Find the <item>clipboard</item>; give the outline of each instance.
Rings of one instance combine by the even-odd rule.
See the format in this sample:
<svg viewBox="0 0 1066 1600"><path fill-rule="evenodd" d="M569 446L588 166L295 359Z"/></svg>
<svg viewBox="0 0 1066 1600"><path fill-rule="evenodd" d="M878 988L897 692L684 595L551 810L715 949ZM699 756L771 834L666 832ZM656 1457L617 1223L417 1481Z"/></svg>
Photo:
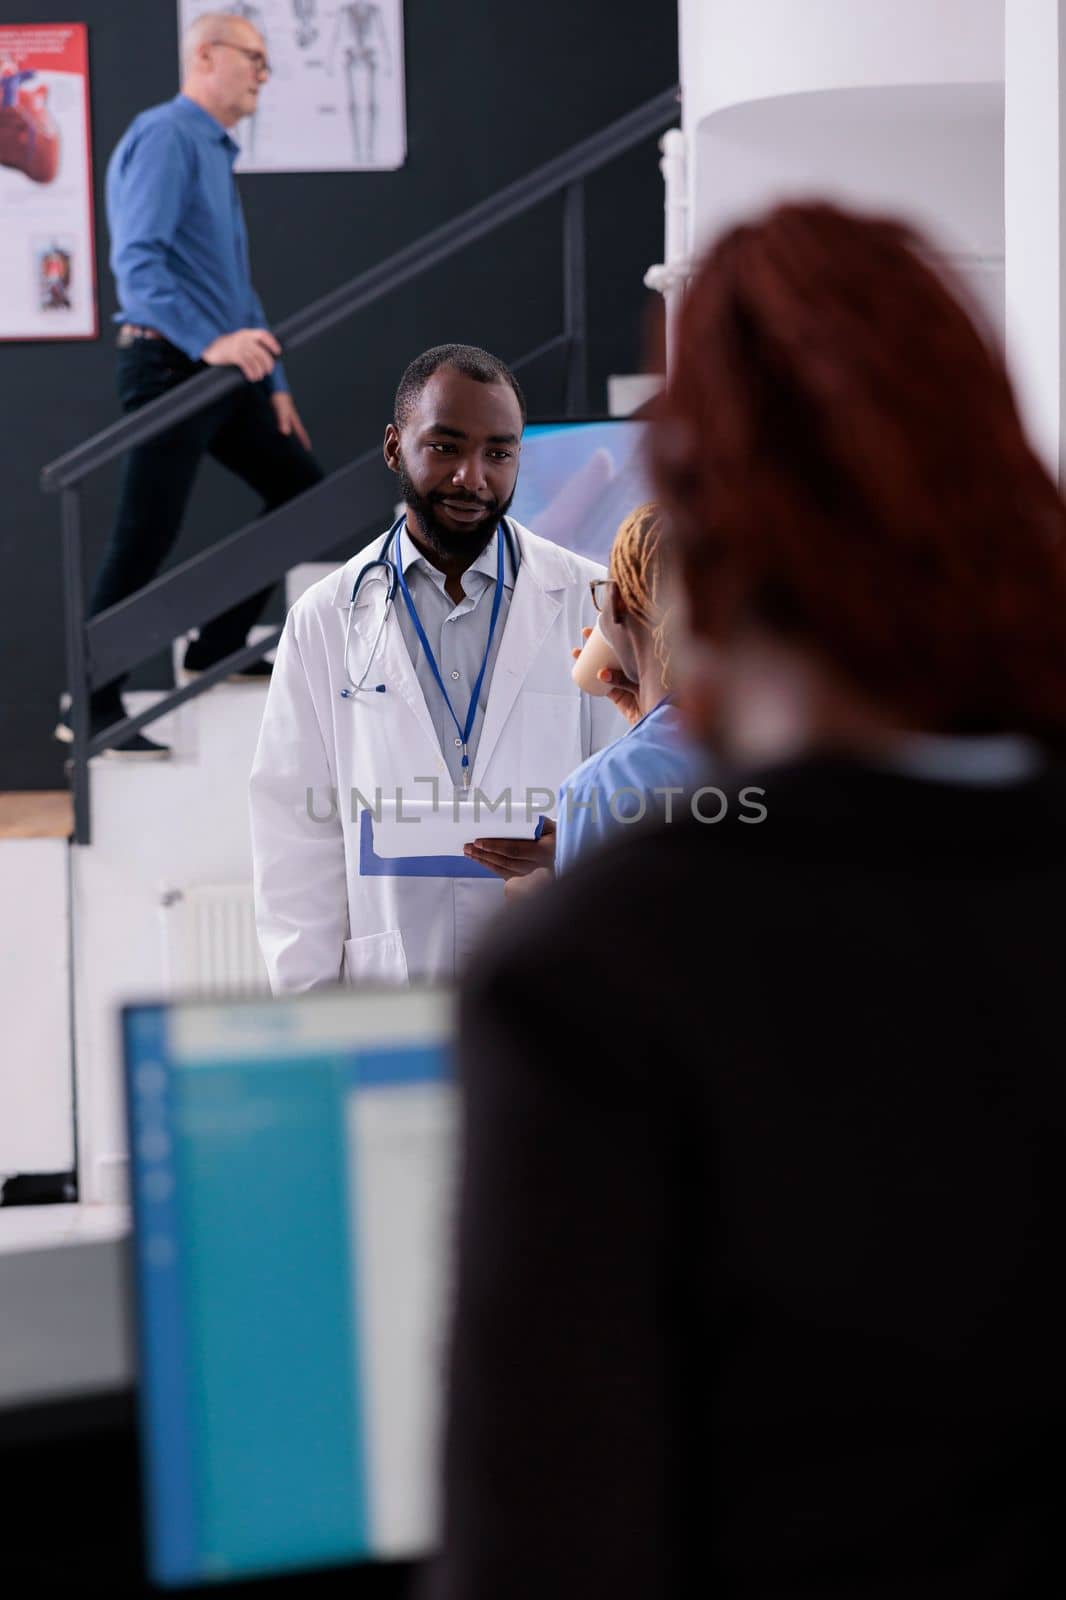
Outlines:
<svg viewBox="0 0 1066 1600"><path fill-rule="evenodd" d="M496 872L462 854L465 845L477 838L511 838L532 840L541 837L545 819L541 814L531 818L523 806L512 806L509 818L505 809L491 810L485 803L472 800L413 800L381 797L373 810L363 808L360 819L359 871L361 876L417 876L486 879L501 882Z"/></svg>

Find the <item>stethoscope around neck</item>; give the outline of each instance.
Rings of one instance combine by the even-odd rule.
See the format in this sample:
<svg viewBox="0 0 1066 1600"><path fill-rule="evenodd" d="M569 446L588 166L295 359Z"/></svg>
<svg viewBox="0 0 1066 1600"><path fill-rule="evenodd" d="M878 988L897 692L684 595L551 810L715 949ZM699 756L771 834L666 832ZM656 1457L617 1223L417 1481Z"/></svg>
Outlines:
<svg viewBox="0 0 1066 1600"><path fill-rule="evenodd" d="M348 607L343 660L346 687L341 689L339 697L347 699L362 693L386 693L387 685L383 682L371 685L367 683L397 592L402 589L424 649L428 648L414 605L403 579L400 552L400 534L406 517L400 516L384 539L378 556L363 565L356 577ZM385 600L378 626L362 672L357 682L353 677L349 665L350 634L356 604L363 582L377 569L384 569L386 576ZM506 519L501 519L498 530L505 539L516 580L519 563L517 543ZM498 583L489 642L490 647L500 595ZM428 651L435 673L439 678L432 652ZM502 551L499 576L502 582ZM394 546L394 553L390 555L390 546Z"/></svg>

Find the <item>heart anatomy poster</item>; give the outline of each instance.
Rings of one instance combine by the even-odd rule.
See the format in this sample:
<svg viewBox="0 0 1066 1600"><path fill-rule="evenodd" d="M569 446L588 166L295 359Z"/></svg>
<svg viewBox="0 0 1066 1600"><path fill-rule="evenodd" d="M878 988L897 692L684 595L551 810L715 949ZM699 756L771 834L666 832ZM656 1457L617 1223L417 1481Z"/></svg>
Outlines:
<svg viewBox="0 0 1066 1600"><path fill-rule="evenodd" d="M0 25L0 275L0 340L92 338L97 332L94 256L87 30L84 24L42 24L20 26Z"/></svg>
<svg viewBox="0 0 1066 1600"><path fill-rule="evenodd" d="M251 24L261 37L271 72L262 85L257 110L230 131L242 150L235 167L238 172L393 170L403 165L406 153L402 0L222 0L177 0L181 33L203 13L228 13Z"/></svg>

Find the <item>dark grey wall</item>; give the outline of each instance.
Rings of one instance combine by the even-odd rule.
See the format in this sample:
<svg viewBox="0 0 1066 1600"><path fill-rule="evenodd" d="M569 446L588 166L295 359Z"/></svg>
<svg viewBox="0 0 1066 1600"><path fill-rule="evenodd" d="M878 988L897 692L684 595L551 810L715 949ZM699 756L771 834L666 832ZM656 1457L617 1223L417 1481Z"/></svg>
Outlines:
<svg viewBox="0 0 1066 1600"><path fill-rule="evenodd" d="M259 175L241 178L256 283L272 320L283 317L677 81L676 7L666 0L463 0L456 6L405 0L408 164L396 174ZM62 787L62 751L49 737L65 675L58 502L38 493L38 468L118 417L108 325L114 311L102 182L109 152L134 114L177 91L176 0L82 0L74 8L20 0L14 18L21 23L79 19L89 24L101 338L93 343L0 345L3 427L0 436L0 572L0 790ZM380 437L400 369L421 347L457 338L515 357L562 329L558 202L550 202L390 300L387 318L377 308L288 359L289 380L327 471ZM640 370L647 301L642 272L662 254L662 191L654 139L591 181L588 194L592 410L604 410L607 374ZM204 467L175 560L183 559L254 514L250 494L208 462ZM117 488L117 470L104 469L86 484L87 582L103 548ZM533 414L557 410L560 374L547 363L527 384ZM166 662L139 668L133 684L168 683ZM338 529L338 556L346 552L346 529Z"/></svg>

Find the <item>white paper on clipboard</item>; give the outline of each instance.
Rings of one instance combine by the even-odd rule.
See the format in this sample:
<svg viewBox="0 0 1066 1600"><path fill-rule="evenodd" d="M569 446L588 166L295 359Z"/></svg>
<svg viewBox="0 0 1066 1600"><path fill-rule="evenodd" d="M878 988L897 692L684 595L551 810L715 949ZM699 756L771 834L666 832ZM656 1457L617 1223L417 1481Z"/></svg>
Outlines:
<svg viewBox="0 0 1066 1600"><path fill-rule="evenodd" d="M437 801L387 798L382 796L372 812L374 854L385 859L450 856L462 857L465 845L479 838L535 839L540 831L542 817L535 813L531 816L523 804L512 804L509 817L505 805L493 810L484 801L441 799Z"/></svg>

